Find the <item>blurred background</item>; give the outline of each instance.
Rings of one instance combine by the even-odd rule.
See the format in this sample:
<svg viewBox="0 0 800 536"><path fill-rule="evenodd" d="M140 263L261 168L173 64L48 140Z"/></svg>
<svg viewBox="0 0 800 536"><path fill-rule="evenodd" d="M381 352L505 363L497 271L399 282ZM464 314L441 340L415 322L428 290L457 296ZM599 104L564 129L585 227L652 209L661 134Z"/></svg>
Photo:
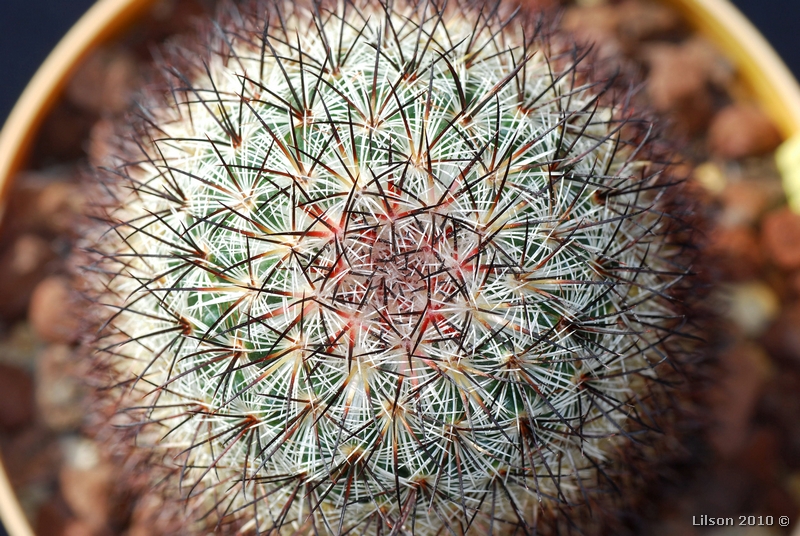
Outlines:
<svg viewBox="0 0 800 536"><path fill-rule="evenodd" d="M48 53L74 22L92 5L94 0L0 0L0 123L4 122L13 105L29 80ZM800 0L732 0L750 19L768 39L797 77L800 77L800 48L798 44L798 26L800 22Z"/></svg>
<svg viewBox="0 0 800 536"><path fill-rule="evenodd" d="M2 125L28 81L53 47L76 20L93 4L94 0L0 0L0 125ZM798 44L798 25L800 21L800 0L731 0L763 33L796 76L800 79L800 48ZM1 525L0 536L7 536Z"/></svg>

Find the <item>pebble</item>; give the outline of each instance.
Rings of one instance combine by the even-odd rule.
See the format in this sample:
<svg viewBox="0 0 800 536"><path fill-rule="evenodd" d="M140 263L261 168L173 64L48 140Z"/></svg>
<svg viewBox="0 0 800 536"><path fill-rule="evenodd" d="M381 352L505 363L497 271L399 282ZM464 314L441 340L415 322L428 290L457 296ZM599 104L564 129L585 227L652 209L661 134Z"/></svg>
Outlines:
<svg viewBox="0 0 800 536"><path fill-rule="evenodd" d="M152 527L146 524L134 524L126 531L125 536L150 536L154 533Z"/></svg>
<svg viewBox="0 0 800 536"><path fill-rule="evenodd" d="M783 358L800 365L800 303L795 302L782 310L780 315L776 322L772 325L763 338L765 344L770 352L777 357Z"/></svg>
<svg viewBox="0 0 800 536"><path fill-rule="evenodd" d="M10 329L6 332L4 337L0 337L0 363L3 363L20 367L32 372L34 368L35 357L42 347L42 342L35 333L28 322L23 321L13 324Z"/></svg>
<svg viewBox="0 0 800 536"><path fill-rule="evenodd" d="M747 438L747 434L762 387L769 377L771 370L768 358L763 349L752 343L741 342L726 349L718 355L722 378L715 386L711 397L714 419L714 423L710 436L711 442L718 454L726 458L730 458L739 452Z"/></svg>
<svg viewBox="0 0 800 536"><path fill-rule="evenodd" d="M12 258L9 267L13 275L17 277L23 277L31 274L37 271L37 269L45 265L53 256L49 242L38 236L33 234L23 234L16 240L12 249Z"/></svg>
<svg viewBox="0 0 800 536"><path fill-rule="evenodd" d="M36 386L35 394L37 407L42 420L50 429L58 431L75 430L82 424L84 410L83 403L86 393L86 388L75 372L75 359L71 349L65 345L51 345L40 354L37 363Z"/></svg>
<svg viewBox="0 0 800 536"><path fill-rule="evenodd" d="M112 531L105 527L96 527L86 521L79 519L73 519L68 521L62 533L62 536L112 536Z"/></svg>
<svg viewBox="0 0 800 536"><path fill-rule="evenodd" d="M597 4L567 8L565 12L562 23L563 27L574 35L576 40L583 45L591 45L595 53L601 58L617 57L622 52L622 45L617 36L618 27L620 22L619 10L609 5Z"/></svg>
<svg viewBox="0 0 800 536"><path fill-rule="evenodd" d="M783 207L767 214L762 223L762 240L769 258L779 267L785 270L792 270L800 268L800 214L796 214L787 207Z"/></svg>
<svg viewBox="0 0 800 536"><path fill-rule="evenodd" d="M131 528L127 536L149 536L155 534L162 534L167 535L179 533L181 529L180 521L183 517L184 506L182 502L172 499L165 499L154 494L144 494L138 498L131 514ZM297 534L304 534L301 529Z"/></svg>
<svg viewBox="0 0 800 536"><path fill-rule="evenodd" d="M664 5L653 2L643 2L636 0L627 0L618 5L617 10L619 14L618 33L628 49L639 46L642 41L665 37L675 32L681 28L681 19L675 10Z"/></svg>
<svg viewBox="0 0 800 536"><path fill-rule="evenodd" d="M79 338L80 318L75 309L75 299L72 293L69 280L64 276L49 276L39 283L33 292L29 307L29 320L39 336L46 341L54 343L73 343Z"/></svg>
<svg viewBox="0 0 800 536"><path fill-rule="evenodd" d="M85 157L85 142L93 123L93 118L69 102L61 101L55 107L46 117L42 124L34 147L32 159L44 166L76 161Z"/></svg>
<svg viewBox="0 0 800 536"><path fill-rule="evenodd" d="M779 369L779 373L774 375L764 389L762 399L759 404L759 415L773 423L781 429L782 449L784 459L793 461L790 467L798 468L796 461L800 459L800 428L797 417L800 413L800 399L797 395L800 391L800 367L794 366L791 362L786 363L783 356L774 354L765 336L764 344L774 359Z"/></svg>
<svg viewBox="0 0 800 536"><path fill-rule="evenodd" d="M729 182L720 195L723 207L723 212L719 217L720 224L725 226L748 225L754 225L760 217L774 200L774 195L769 185L763 181L753 181L744 180L733 182Z"/></svg>
<svg viewBox="0 0 800 536"><path fill-rule="evenodd" d="M70 434L63 437L60 442L65 464L77 469L85 470L89 470L98 466L101 462L97 444L90 439L79 435Z"/></svg>
<svg viewBox="0 0 800 536"><path fill-rule="evenodd" d="M800 472L793 472L786 480L786 486L787 490L793 498L796 504L800 504Z"/></svg>
<svg viewBox="0 0 800 536"><path fill-rule="evenodd" d="M29 488L38 484L51 485L55 479L62 456L60 447L54 440L54 435L48 429L35 424L31 426L26 426L4 441L2 454L7 473L13 487L17 489Z"/></svg>
<svg viewBox="0 0 800 536"><path fill-rule="evenodd" d="M70 181L75 172L72 166L54 166L47 169L34 171L24 171L17 174L12 180L13 186L8 195L8 201L3 219L3 234L7 237L16 237L24 233L31 233L40 234L47 231L47 214L42 214L38 207L39 199L48 185Z"/></svg>
<svg viewBox="0 0 800 536"><path fill-rule="evenodd" d="M751 337L757 337L761 335L780 312L780 302L777 295L767 284L760 281L750 281L726 286L723 290L723 296L724 308L722 312L737 326L743 335Z"/></svg>
<svg viewBox="0 0 800 536"><path fill-rule="evenodd" d="M106 464L98 464L91 468L79 468L66 464L61 469L59 476L60 488L65 501L73 513L80 519L94 529L100 529L106 526L110 519L112 506L111 495L111 486L113 479L113 468Z"/></svg>
<svg viewBox="0 0 800 536"><path fill-rule="evenodd" d="M691 42L679 44L658 43L645 48L644 54L650 69L646 87L653 106L659 111L673 118L679 131L690 133L696 133L705 127L712 116L712 98L709 90L713 79L713 67L714 59L703 53L701 45Z"/></svg>
<svg viewBox="0 0 800 536"><path fill-rule="evenodd" d="M745 447L735 461L737 467L755 482L768 485L774 478L779 471L780 463L780 443L777 429L770 425L764 425L755 421L753 431L746 439L747 441Z"/></svg>
<svg viewBox="0 0 800 536"><path fill-rule="evenodd" d="M109 509L110 476L103 473L103 464L90 444L71 436L60 444L69 468L61 472L60 478L70 496L70 506L80 517L72 520L58 495L38 512L37 535L97 536L104 533L102 514L91 520L83 518L86 512ZM731 76L731 69L705 46L670 45L677 57L651 60L651 93L670 103L663 110L678 110L677 115L695 130L703 128L712 116L708 86L718 86ZM567 20L571 17L577 33L588 40L599 41L600 56L632 47L634 40L661 36L673 31L674 16L653 11L655 4L622 1L611 11L603 0L576 0L589 8L576 17L574 8L568 11ZM45 126L42 146L49 144L61 155L80 154L84 143L79 134L86 130L86 120L74 112L76 107L95 114L121 109L123 99L115 100L119 94L102 90L109 86L125 87L127 75L125 61L105 66L95 58L86 75L70 89L73 106L61 106ZM56 335L60 343L41 352L37 373L36 398L47 425L57 430L72 430L81 423L80 385L72 384L72 376L63 372L73 358L68 345L73 337ZM716 237L719 245L747 269L733 278L738 281L752 278L763 263L763 254L751 227L765 209L758 196L749 197L746 191L735 192L722 176L722 182L710 183L721 197L725 231ZM722 409L730 419L728 433L742 435L752 417L754 402L763 384L761 358L751 359L754 354L764 355L756 345L748 344L734 350L751 358L726 356L731 363L738 363L728 394L735 399L737 392L747 400L735 400ZM23 210L24 233L62 232L70 228L75 190L72 184L33 191ZM738 324L751 327L748 333L760 333L771 320L777 301L774 291L759 282L739 288L733 295L740 302ZM774 336L775 340L800 352L800 342L791 338L800 324L800 309L795 317L783 312L773 327L783 325L783 331ZM681 517L664 534L694 535L699 533ZM128 536L153 535L152 525L137 521L127 531ZM723 529L716 536L771 536L774 532L742 531ZM701 89L691 96L685 88L694 84ZM165 506L156 500L152 509L162 513ZM34 266L23 254L19 266ZM186 3L160 2L160 7ZM175 24L165 24L165 28L172 33ZM773 253L768 251L771 260L780 266ZM763 338L772 340L773 328ZM758 249L757 258L747 256ZM0 270L10 265L0 261ZM34 457L35 448L30 448L29 457ZM41 445L53 439L41 438ZM92 77L100 83L93 87ZM31 355L26 350L19 355ZM696 67L705 62L707 67ZM2 296L10 295L0 290Z"/></svg>
<svg viewBox="0 0 800 536"><path fill-rule="evenodd" d="M115 129L114 122L108 118L102 118L93 125L90 135L88 154L92 165L99 167L105 166L108 167L115 165L113 156L115 153L116 146L114 143L114 137Z"/></svg>
<svg viewBox="0 0 800 536"><path fill-rule="evenodd" d="M705 162L696 166L692 173L693 179L710 193L716 195L723 193L727 185L727 179L721 168L715 162Z"/></svg>
<svg viewBox="0 0 800 536"><path fill-rule="evenodd" d="M37 199L36 209L45 217L45 225L49 231L59 234L74 234L78 216L83 213L85 201L82 188L77 184L65 182L56 182L46 186Z"/></svg>
<svg viewBox="0 0 800 536"><path fill-rule="evenodd" d="M10 247L0 254L0 315L1 319L9 323L14 322L24 316L35 287L48 273L50 264L55 258L55 254L48 241L34 234L26 233L17 237Z"/></svg>
<svg viewBox="0 0 800 536"><path fill-rule="evenodd" d="M707 143L711 151L719 157L731 159L738 159L765 154L777 148L781 141L780 133L770 119L760 110L753 105L741 104L734 104L724 108L716 113L709 127Z"/></svg>
<svg viewBox="0 0 800 536"><path fill-rule="evenodd" d="M28 424L32 421L34 413L33 396L33 380L25 370L5 364L0 364L0 431L7 432L15 430Z"/></svg>
<svg viewBox="0 0 800 536"><path fill-rule="evenodd" d="M757 234L750 226L739 225L726 227L720 225L714 228L709 234L707 253L713 256L714 261L710 265L709 270L721 280L730 282L751 280L759 276L764 265L764 260Z"/></svg>
<svg viewBox="0 0 800 536"><path fill-rule="evenodd" d="M94 114L120 113L126 109L131 93L131 89L136 83L138 76L138 67L134 58L128 53L120 49L99 48L86 58L68 84L66 90L66 95L70 102L82 110Z"/></svg>
<svg viewBox="0 0 800 536"><path fill-rule="evenodd" d="M42 506L48 502L53 492L53 484L49 481L41 481L37 482L33 482L23 486L14 488L20 506L28 519L35 519L37 513Z"/></svg>
<svg viewBox="0 0 800 536"><path fill-rule="evenodd" d="M69 523L69 510L60 497L56 495L40 507L36 514L34 524L36 536L62 536L65 529Z"/></svg>

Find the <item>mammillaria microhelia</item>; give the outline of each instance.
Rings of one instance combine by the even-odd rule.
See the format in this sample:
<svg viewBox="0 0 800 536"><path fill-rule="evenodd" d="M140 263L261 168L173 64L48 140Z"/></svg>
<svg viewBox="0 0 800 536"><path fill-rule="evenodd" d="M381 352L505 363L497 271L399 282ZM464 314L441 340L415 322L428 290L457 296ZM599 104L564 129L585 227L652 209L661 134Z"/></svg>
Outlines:
<svg viewBox="0 0 800 536"><path fill-rule="evenodd" d="M103 181L106 192L95 250L96 297L108 313L95 350L114 387L105 391L139 427L137 443L164 453L174 469L163 481L186 498L194 516L243 533L378 534L549 533L570 526L567 512L593 501L635 428L643 430L662 366L673 361L667 343L680 318L670 296L686 271L665 206L672 180L647 121L635 121L624 94L597 80L580 50L534 15L515 13L503 4L361 0L282 3L258 0L249 7L226 7L199 45L173 49L163 67L170 87L144 96L139 118L124 129Z"/></svg>

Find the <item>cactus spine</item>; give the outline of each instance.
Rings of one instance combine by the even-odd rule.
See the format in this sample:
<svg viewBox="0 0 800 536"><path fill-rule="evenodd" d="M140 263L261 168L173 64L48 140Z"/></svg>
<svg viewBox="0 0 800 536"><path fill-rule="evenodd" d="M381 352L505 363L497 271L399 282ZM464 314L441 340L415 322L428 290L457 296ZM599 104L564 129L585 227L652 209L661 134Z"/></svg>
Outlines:
<svg viewBox="0 0 800 536"><path fill-rule="evenodd" d="M140 425L139 442L170 454L176 472L166 479L203 515L246 532L313 530L323 534L363 531L422 535L558 528L557 509L591 499L633 422L639 422L661 364L671 360L665 343L677 320L669 294L683 274L661 206L666 182L645 123L636 123L582 68L580 54L545 38L528 18L508 14L501 4L482 6L459 2L357 0L283 5L261 0L249 9L229 9L209 36L204 54L190 55L185 67L168 66L171 91L148 96L105 180L108 196L95 247L102 284L96 298L110 311L96 346L121 409Z"/></svg>

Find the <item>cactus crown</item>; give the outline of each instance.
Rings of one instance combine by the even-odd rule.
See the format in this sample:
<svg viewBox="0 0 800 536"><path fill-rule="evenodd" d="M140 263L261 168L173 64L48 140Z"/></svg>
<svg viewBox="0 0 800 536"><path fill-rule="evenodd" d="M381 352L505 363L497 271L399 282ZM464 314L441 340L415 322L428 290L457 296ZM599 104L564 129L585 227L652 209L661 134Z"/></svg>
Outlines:
<svg viewBox="0 0 800 536"><path fill-rule="evenodd" d="M559 506L582 501L602 479L599 475L646 400L676 317L668 295L684 271L674 265L669 228L659 209L665 181L651 157L647 125L634 124L580 68L581 55L570 49L559 52L529 21L504 14L503 5L357 0L294 6L257 1L253 10L231 10L212 33L206 54L182 70L170 66L171 92L149 97L109 181L102 236L96 241L104 287L97 297L111 310L97 345L122 407L142 424L139 440L175 454L176 474L170 477L206 518L231 520L243 532L291 531L312 525L323 533L371 530L424 535L519 527L529 532Z"/></svg>

